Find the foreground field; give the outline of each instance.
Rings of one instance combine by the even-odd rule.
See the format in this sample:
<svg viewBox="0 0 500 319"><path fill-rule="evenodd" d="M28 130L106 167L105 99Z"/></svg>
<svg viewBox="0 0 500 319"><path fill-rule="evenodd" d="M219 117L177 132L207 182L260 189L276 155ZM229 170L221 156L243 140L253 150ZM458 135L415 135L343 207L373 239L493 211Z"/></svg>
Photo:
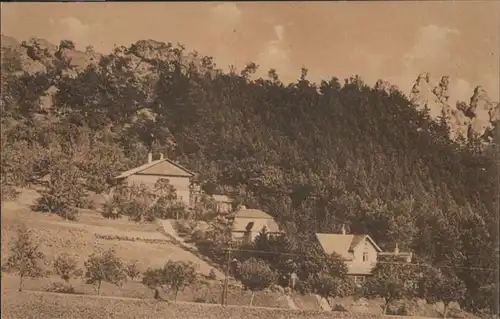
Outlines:
<svg viewBox="0 0 500 319"><path fill-rule="evenodd" d="M40 249L50 261L64 252L78 256L81 268L85 260L91 253L114 248L118 256L126 261L136 261L140 270L144 271L149 267L159 267L169 260L178 260L191 261L198 265L198 272L207 275L213 267L193 254L175 244L167 237L158 231L158 225L154 223L133 223L124 218L116 220L107 220L94 211L81 211L78 217L78 222L64 221L58 216L30 211L30 207L39 194L35 190L23 189L18 199L14 201L7 201L2 203L1 229L2 233L2 263L8 255L9 243L14 237L17 226L22 223L32 230L34 236L41 244ZM216 275L222 277L221 273L217 271Z"/></svg>
<svg viewBox="0 0 500 319"><path fill-rule="evenodd" d="M222 283L215 281L207 281L205 282L199 282L180 291L177 297L178 301L190 302L211 303L216 304L221 302ZM153 291L148 288L137 281L129 280L120 287L104 282L101 288L100 295L110 297L128 298L153 299ZM264 307L289 308L286 299L282 294L278 293L266 292L268 293L257 293L253 300L253 305ZM62 280L56 276L51 276L47 278L38 278L36 279L26 278L24 284L24 290L29 291L42 292L47 290L55 282L62 282ZM245 306L248 305L251 298L251 293L236 287L230 287L228 294L228 304ZM2 292L7 291L16 291L19 284L19 277L8 273L2 273ZM86 284L80 279L73 279L71 283L78 294L95 295L96 293L93 286ZM170 300L174 299L173 293L166 291L162 297Z"/></svg>
<svg viewBox="0 0 500 319"><path fill-rule="evenodd" d="M338 313L332 312L328 313L311 311L298 311L281 309L240 307L233 306L223 307L216 305L189 303L173 303L161 301L146 300L74 295L66 295L30 292L2 291L2 307L1 312L2 318L9 319L53 318L84 319L91 318L96 319L103 318L138 319L142 318L195 319L243 319L268 318L279 319L338 318L378 318L378 316L363 314Z"/></svg>

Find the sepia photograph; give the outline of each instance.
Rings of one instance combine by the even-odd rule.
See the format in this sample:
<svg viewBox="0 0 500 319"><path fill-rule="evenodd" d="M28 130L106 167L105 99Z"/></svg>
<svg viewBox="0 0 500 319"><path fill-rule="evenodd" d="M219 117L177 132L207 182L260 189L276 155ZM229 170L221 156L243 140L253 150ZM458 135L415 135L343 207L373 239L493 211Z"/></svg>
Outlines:
<svg viewBox="0 0 500 319"><path fill-rule="evenodd" d="M309 319L318 318L393 319L430 318L499 319L500 113L500 1L356 1L154 2L1 2L1 143L1 317L8 319L162 319Z"/></svg>

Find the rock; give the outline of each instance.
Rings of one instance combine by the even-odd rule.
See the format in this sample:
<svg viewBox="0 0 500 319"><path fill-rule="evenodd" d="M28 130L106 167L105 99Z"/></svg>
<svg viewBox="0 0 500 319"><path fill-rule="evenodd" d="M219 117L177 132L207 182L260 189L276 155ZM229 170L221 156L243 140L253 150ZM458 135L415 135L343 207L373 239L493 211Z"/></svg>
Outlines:
<svg viewBox="0 0 500 319"><path fill-rule="evenodd" d="M493 123L500 119L500 110L498 104L491 101L485 90L480 86L475 89L468 106L463 101L451 106L450 101L449 86L450 80L449 76L443 76L440 81L436 86L432 85L429 73L422 73L418 77L410 93L410 100L420 112L427 108L431 119L438 121L444 116L450 131L450 137L454 140L466 140L475 137L485 138L493 128ZM382 87L382 82L377 84Z"/></svg>
<svg viewBox="0 0 500 319"><path fill-rule="evenodd" d="M440 83L434 88L432 92L436 96L438 101L442 103L447 103L450 96L449 97L449 92L448 88L449 84L449 76L443 76L441 79Z"/></svg>
<svg viewBox="0 0 500 319"><path fill-rule="evenodd" d="M466 113L471 117L470 130L470 134L480 137L493 128L491 118L497 118L498 108L497 104L492 102L487 93L481 86L475 87L474 93L470 101L470 105Z"/></svg>

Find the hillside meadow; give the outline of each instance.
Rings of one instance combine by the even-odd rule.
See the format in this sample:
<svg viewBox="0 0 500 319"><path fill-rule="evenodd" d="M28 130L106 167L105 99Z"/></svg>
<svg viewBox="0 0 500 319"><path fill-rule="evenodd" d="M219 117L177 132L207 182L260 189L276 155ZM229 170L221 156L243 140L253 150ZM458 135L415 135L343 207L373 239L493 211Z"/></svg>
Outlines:
<svg viewBox="0 0 500 319"><path fill-rule="evenodd" d="M194 319L202 318L207 319L238 319L271 318L275 319L346 318L375 319L381 316L366 314L356 314L345 312L332 312L302 311L256 307L226 306L195 303L174 303L161 301L90 296L74 295L66 295L49 293L21 292L9 291L2 293L2 318L9 319L54 318L69 318L73 319L84 318L93 318L97 319L104 318L139 319L143 318ZM402 317L390 316L394 318L404 318ZM425 317L412 317L416 319Z"/></svg>

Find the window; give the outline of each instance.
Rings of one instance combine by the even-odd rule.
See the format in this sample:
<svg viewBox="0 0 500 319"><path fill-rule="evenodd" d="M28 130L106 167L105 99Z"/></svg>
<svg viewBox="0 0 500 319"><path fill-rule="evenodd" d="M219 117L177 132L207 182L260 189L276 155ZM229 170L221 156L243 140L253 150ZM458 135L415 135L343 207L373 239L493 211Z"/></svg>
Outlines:
<svg viewBox="0 0 500 319"><path fill-rule="evenodd" d="M354 276L354 279L353 277L355 284L361 284L365 281L365 277L363 276Z"/></svg>
<svg viewBox="0 0 500 319"><path fill-rule="evenodd" d="M367 262L368 260L368 252L363 252L363 262Z"/></svg>

